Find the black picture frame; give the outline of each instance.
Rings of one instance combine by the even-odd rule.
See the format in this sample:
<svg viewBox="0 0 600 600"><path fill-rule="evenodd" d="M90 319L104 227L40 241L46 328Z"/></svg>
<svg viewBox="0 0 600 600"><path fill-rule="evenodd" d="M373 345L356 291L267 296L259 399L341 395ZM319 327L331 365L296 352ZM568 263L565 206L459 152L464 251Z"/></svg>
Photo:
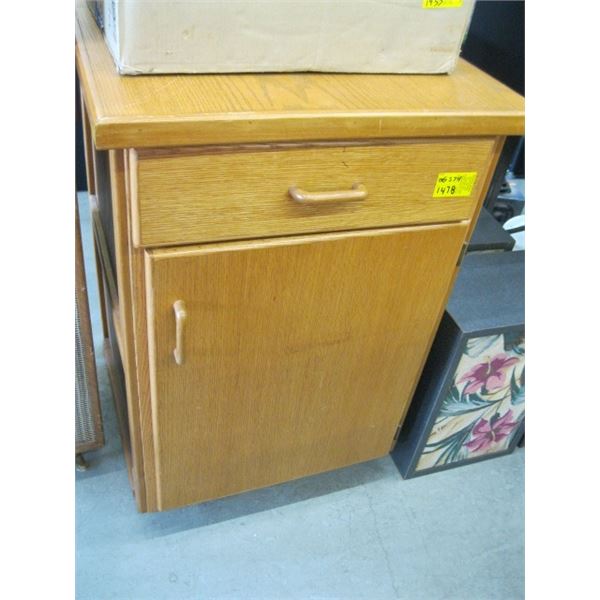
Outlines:
<svg viewBox="0 0 600 600"><path fill-rule="evenodd" d="M468 255L465 259L450 301L444 315L406 418L391 456L404 478L411 478L487 460L512 453L523 436L525 418L511 434L510 444L505 449L429 468L417 470L418 461L422 455L445 398L450 390L458 367L469 339L495 335L525 335L524 310L524 252L497 252ZM501 287L502 294L490 294L486 283L493 282Z"/></svg>

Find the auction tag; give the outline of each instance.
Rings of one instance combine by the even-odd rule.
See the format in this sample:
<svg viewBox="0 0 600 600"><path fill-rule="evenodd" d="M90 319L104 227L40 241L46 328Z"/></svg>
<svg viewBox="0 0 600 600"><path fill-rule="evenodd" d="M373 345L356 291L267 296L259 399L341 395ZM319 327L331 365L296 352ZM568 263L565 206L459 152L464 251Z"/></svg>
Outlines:
<svg viewBox="0 0 600 600"><path fill-rule="evenodd" d="M450 197L466 197L470 196L474 187L477 176L477 172L450 172L448 173L439 173L434 189L433 198Z"/></svg>
<svg viewBox="0 0 600 600"><path fill-rule="evenodd" d="M423 0L422 6L426 9L451 8L457 8L463 6L463 0Z"/></svg>

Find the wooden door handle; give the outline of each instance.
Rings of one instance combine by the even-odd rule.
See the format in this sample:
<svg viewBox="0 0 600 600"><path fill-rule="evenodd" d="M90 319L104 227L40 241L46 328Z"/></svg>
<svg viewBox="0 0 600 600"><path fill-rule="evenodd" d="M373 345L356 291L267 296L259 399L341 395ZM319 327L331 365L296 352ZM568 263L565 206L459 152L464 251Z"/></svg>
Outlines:
<svg viewBox="0 0 600 600"><path fill-rule="evenodd" d="M184 361L184 352L183 348L184 342L184 327L187 317L187 312L185 304L183 300L177 300L173 305L175 315L176 333L176 345L173 354L177 365L182 365Z"/></svg>
<svg viewBox="0 0 600 600"><path fill-rule="evenodd" d="M353 189L328 192L308 192L296 187L290 187L288 191L291 198L296 202L303 204L316 204L340 201L365 200L368 194L365 186L357 183L352 186Z"/></svg>

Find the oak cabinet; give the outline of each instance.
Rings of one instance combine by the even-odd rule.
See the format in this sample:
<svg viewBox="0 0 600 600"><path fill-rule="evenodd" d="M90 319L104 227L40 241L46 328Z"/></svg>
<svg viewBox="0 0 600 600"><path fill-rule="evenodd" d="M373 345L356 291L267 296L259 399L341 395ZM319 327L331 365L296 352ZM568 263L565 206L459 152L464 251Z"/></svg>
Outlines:
<svg viewBox="0 0 600 600"><path fill-rule="evenodd" d="M120 77L88 10L78 8L76 57L82 92L88 184L92 200L105 344L131 484L139 511L164 510L262 487L384 456L390 451L400 430L506 135L519 135L523 128L523 99L462 60L453 76L413 76L292 74L203 76Z"/></svg>
<svg viewBox="0 0 600 600"><path fill-rule="evenodd" d="M228 243L148 252L150 370L153 388L154 431L157 447L158 504L165 508L235 493L383 456L390 450L396 429L408 405L413 384L422 363L466 233L466 225L459 224ZM183 317L173 308L178 302L186 312Z"/></svg>

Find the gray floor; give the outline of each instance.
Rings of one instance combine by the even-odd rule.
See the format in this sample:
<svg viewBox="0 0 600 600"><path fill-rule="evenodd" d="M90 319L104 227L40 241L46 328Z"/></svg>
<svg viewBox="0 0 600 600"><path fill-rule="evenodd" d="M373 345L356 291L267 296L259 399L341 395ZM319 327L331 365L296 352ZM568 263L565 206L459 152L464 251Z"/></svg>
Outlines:
<svg viewBox="0 0 600 600"><path fill-rule="evenodd" d="M76 584L78 600L115 598L127 600L164 599L344 599L509 600L524 598L524 450L517 450L513 455L403 482L390 458L225 499L159 514L138 514L132 497L117 429L109 382L101 350L101 334L86 194L80 194L80 205L98 368L107 443L103 449L87 455L91 469L76 476Z"/></svg>

